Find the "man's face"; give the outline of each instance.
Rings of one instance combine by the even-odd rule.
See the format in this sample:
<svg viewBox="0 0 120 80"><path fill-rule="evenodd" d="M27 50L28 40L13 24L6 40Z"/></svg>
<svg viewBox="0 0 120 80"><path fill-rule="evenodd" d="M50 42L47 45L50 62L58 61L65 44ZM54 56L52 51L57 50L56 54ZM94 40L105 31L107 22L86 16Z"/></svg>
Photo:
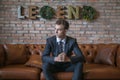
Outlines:
<svg viewBox="0 0 120 80"><path fill-rule="evenodd" d="M56 36L60 38L64 38L66 35L66 30L65 30L63 25L57 25L56 23L55 28L55 32Z"/></svg>

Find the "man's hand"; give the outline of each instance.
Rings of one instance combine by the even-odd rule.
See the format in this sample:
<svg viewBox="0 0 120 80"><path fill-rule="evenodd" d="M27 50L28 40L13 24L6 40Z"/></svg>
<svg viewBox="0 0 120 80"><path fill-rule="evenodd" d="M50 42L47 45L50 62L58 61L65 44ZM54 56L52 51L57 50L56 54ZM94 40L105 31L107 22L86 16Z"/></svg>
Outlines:
<svg viewBox="0 0 120 80"><path fill-rule="evenodd" d="M69 56L68 58L64 52L63 52L61 53L56 57L55 56L54 61L59 62L70 62Z"/></svg>
<svg viewBox="0 0 120 80"><path fill-rule="evenodd" d="M64 63L65 62L70 62L70 58L66 56L65 57Z"/></svg>
<svg viewBox="0 0 120 80"><path fill-rule="evenodd" d="M59 62L63 62L64 61L65 53L61 52L63 53L60 53L56 58L55 56L54 61Z"/></svg>

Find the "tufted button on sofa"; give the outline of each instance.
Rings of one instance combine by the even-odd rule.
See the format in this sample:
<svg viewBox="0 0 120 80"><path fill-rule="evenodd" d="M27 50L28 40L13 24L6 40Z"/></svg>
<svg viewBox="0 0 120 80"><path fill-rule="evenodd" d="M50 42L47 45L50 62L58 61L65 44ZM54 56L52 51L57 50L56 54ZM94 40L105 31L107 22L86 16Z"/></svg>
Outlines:
<svg viewBox="0 0 120 80"><path fill-rule="evenodd" d="M44 73L43 75L42 69L42 65L41 56L43 51L45 47L45 44L0 44L0 80L13 79L20 80L18 79L25 80L45 80ZM85 58L85 61L83 67L83 75L85 80L89 79L93 80L94 78L95 80L102 79L120 79L120 44L79 44L79 48L80 48ZM56 78L56 80L71 80L72 78L73 72L59 72L54 74L53 74ZM74 53L73 54L74 56Z"/></svg>

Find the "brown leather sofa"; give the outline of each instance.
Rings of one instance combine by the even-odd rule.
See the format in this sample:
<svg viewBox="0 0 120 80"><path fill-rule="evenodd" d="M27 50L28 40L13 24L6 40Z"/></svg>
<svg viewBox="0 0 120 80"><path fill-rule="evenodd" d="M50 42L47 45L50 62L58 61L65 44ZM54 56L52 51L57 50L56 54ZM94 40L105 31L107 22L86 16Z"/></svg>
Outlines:
<svg viewBox="0 0 120 80"><path fill-rule="evenodd" d="M0 44L0 79L4 80L5 79L13 79L20 80L18 79L25 80L45 80L45 78L42 72L41 66L42 66L41 58L40 55L41 55L43 50L44 50L45 45L43 44ZM83 72L84 78L85 80L89 79L93 80L92 79L98 80L99 79L120 79L120 45L118 44L79 44L79 46L83 53L85 57L85 60ZM53 74L56 78L58 80L71 80L73 73L74 72L58 72L60 73ZM28 62L32 62L30 63L28 65ZM34 55L35 54L37 55Z"/></svg>

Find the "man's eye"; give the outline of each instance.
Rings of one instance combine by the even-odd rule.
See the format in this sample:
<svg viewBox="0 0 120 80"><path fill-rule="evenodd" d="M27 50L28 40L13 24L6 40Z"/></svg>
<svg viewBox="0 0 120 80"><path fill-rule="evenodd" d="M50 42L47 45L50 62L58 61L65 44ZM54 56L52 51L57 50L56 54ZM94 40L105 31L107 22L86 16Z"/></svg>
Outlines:
<svg viewBox="0 0 120 80"><path fill-rule="evenodd" d="M61 31L65 29L63 29L56 29L54 30Z"/></svg>
<svg viewBox="0 0 120 80"><path fill-rule="evenodd" d="M54 29L57 30L62 30L60 29Z"/></svg>

